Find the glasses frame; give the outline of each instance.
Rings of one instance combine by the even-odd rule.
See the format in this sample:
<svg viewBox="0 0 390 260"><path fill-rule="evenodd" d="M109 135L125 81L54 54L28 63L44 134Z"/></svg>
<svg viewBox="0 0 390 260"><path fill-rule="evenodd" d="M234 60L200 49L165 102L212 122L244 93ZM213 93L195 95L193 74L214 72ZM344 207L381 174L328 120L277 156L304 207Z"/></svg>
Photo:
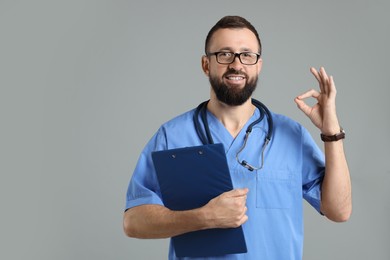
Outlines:
<svg viewBox="0 0 390 260"><path fill-rule="evenodd" d="M223 51L218 51L220 52L216 52L208 53L207 56L210 56L215 55L217 63L226 65L231 64L234 62L237 57L238 57L241 64L246 65L255 65L258 61L261 55L262 54L251 52L244 52L238 53ZM246 63L242 62L241 57L242 54L255 54L256 56L256 61L253 63ZM218 58L218 55L221 53L229 53L233 55L233 57L232 61L228 63L229 62L220 62Z"/></svg>

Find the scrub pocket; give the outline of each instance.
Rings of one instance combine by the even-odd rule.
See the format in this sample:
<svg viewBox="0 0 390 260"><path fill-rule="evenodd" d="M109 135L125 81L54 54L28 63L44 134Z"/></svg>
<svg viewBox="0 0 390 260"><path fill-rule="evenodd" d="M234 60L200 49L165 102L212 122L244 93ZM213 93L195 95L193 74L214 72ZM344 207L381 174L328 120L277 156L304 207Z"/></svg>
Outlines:
<svg viewBox="0 0 390 260"><path fill-rule="evenodd" d="M292 183L293 173L289 171L264 171L262 170L257 172L256 189L256 205L258 208L275 209L287 209L292 206L293 196L293 191Z"/></svg>

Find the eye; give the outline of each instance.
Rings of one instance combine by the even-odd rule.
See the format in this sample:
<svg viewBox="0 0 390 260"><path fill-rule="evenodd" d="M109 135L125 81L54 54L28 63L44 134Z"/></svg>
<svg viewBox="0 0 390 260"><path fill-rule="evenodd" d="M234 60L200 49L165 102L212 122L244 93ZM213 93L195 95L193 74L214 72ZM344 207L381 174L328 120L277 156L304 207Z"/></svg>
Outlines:
<svg viewBox="0 0 390 260"><path fill-rule="evenodd" d="M228 58L232 56L234 54L230 52L222 52L218 54L220 55L219 56L224 58Z"/></svg>
<svg viewBox="0 0 390 260"><path fill-rule="evenodd" d="M242 56L247 58L251 58L257 56L253 53L247 52L248 53L243 53L241 54Z"/></svg>

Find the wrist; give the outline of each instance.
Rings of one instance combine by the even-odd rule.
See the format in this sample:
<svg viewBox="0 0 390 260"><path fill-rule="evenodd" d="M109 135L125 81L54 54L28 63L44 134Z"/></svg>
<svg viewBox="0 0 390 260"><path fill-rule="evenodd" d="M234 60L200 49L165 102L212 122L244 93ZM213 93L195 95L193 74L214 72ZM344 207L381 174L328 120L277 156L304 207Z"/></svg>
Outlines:
<svg viewBox="0 0 390 260"><path fill-rule="evenodd" d="M331 135L327 135L322 133L320 134L321 138L322 141L327 142L332 142L337 141L343 139L345 139L345 132L343 128L340 128L340 131L338 133Z"/></svg>
<svg viewBox="0 0 390 260"><path fill-rule="evenodd" d="M209 211L207 205L204 206L194 210L196 215L196 221L197 221L199 225L198 227L200 230L212 228L214 227L213 224L212 211Z"/></svg>

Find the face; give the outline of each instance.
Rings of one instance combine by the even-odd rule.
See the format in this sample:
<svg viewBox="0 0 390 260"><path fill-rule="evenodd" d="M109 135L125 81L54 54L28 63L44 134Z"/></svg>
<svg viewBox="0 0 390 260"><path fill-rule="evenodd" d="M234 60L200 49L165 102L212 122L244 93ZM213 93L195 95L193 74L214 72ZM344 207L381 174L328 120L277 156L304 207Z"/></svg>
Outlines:
<svg viewBox="0 0 390 260"><path fill-rule="evenodd" d="M202 67L205 73L208 77L213 91L218 100L228 105L235 106L240 105L247 101L251 96L256 87L258 75L261 69L262 62L261 58L255 65L243 65L237 57L231 64L219 64L216 60L215 54L209 57L202 57ZM259 46L255 35L250 30L245 28L246 29L220 29L215 32L210 41L209 50L210 53L223 51L227 51L236 53L247 52L259 53Z"/></svg>

